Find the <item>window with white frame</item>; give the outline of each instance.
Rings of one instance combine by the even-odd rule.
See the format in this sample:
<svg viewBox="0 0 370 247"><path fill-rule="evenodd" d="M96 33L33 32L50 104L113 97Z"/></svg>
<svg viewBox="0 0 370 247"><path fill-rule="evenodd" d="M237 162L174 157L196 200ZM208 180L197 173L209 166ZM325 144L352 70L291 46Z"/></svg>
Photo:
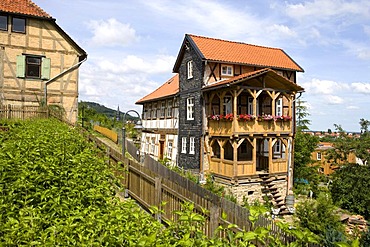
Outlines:
<svg viewBox="0 0 370 247"><path fill-rule="evenodd" d="M233 74L233 67L228 65L223 65L221 68L221 74L223 75L232 76Z"/></svg>
<svg viewBox="0 0 370 247"><path fill-rule="evenodd" d="M145 151L145 153L149 153L149 149L150 139L149 137L146 138L145 147L144 153Z"/></svg>
<svg viewBox="0 0 370 247"><path fill-rule="evenodd" d="M318 152L317 155L317 160L321 160L322 156L321 152Z"/></svg>
<svg viewBox="0 0 370 247"><path fill-rule="evenodd" d="M152 106L152 112L151 117L152 119L156 119L157 117L157 103L153 103Z"/></svg>
<svg viewBox="0 0 370 247"><path fill-rule="evenodd" d="M165 117L166 101L163 101L161 102L160 117L163 118Z"/></svg>
<svg viewBox="0 0 370 247"><path fill-rule="evenodd" d="M168 100L167 103L167 117L171 117L172 115L172 107L173 101L172 100Z"/></svg>
<svg viewBox="0 0 370 247"><path fill-rule="evenodd" d="M182 140L181 153L186 153L186 149L187 139L186 137L182 137Z"/></svg>
<svg viewBox="0 0 370 247"><path fill-rule="evenodd" d="M188 61L187 64L187 79L189 79L193 78L193 61Z"/></svg>
<svg viewBox="0 0 370 247"><path fill-rule="evenodd" d="M276 110L275 115L278 116L282 116L283 114L283 100L284 99L280 98L276 100Z"/></svg>
<svg viewBox="0 0 370 247"><path fill-rule="evenodd" d="M194 154L195 152L195 137L190 137L189 144L189 154Z"/></svg>
<svg viewBox="0 0 370 247"><path fill-rule="evenodd" d="M172 141L168 141L167 152L167 157L170 159L172 159L172 155L173 145L173 141L171 140Z"/></svg>
<svg viewBox="0 0 370 247"><path fill-rule="evenodd" d="M154 137L152 138L151 139L151 144L150 153L153 154L155 153L155 137Z"/></svg>
<svg viewBox="0 0 370 247"><path fill-rule="evenodd" d="M192 97L188 98L187 99L187 120L194 120L194 98Z"/></svg>

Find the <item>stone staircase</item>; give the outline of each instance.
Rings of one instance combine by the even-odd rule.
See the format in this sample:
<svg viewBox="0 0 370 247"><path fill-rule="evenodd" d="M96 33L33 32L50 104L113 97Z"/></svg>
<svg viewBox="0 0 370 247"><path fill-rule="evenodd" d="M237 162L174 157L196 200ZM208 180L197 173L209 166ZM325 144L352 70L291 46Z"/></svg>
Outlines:
<svg viewBox="0 0 370 247"><path fill-rule="evenodd" d="M262 182L263 188L263 192L268 198L272 204L272 213L276 215L289 214L291 213L287 208L285 204L285 195L283 195L279 192L278 188L275 183L272 183L277 179L274 177L269 177L267 173L266 175L261 175Z"/></svg>

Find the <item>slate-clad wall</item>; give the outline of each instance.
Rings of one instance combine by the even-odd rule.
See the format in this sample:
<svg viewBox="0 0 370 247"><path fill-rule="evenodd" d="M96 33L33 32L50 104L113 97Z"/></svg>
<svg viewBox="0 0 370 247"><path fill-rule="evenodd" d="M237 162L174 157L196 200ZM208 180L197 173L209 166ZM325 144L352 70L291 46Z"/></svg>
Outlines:
<svg viewBox="0 0 370 247"><path fill-rule="evenodd" d="M202 106L201 89L203 81L203 74L204 66L201 59L190 45L189 48L185 50L183 59L179 68L179 120L178 153L178 165L187 169L200 169L200 143L202 131ZM187 108L186 104L189 97L194 97L194 120L187 120ZM187 79L187 62L191 60L193 61L193 79ZM190 141L190 137L195 137L195 154L189 154ZM182 137L187 137L186 154L182 153Z"/></svg>

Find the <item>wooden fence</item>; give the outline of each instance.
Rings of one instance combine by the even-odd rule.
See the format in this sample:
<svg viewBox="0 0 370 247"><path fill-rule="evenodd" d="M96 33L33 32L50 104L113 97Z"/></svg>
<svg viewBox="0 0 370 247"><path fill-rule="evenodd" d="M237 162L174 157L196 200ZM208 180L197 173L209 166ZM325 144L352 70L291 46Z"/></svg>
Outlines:
<svg viewBox="0 0 370 247"><path fill-rule="evenodd" d="M95 125L94 124L93 129L96 131L102 134L111 140L116 143L118 143L118 134L115 132L107 128L99 126L100 125Z"/></svg>
<svg viewBox="0 0 370 247"><path fill-rule="evenodd" d="M97 147L104 150L109 160L110 165L115 168L115 175L120 178L121 183L124 187L127 194L138 202L144 209L149 210L150 207L155 206L163 212L155 215L156 219L162 222L169 220L176 220L177 216L174 211L180 211L184 202L192 202L195 206L195 211L205 217L206 221L203 230L207 236L212 236L219 225L226 226L230 224L237 224L236 231L242 230L251 231L252 225L248 218L249 214L248 209L226 199L216 195L190 180L169 169L153 159L148 155L144 155L144 162L140 163L136 160L125 158L122 155L121 151L110 147L100 140L90 134L88 137L90 141L94 142ZM279 228L273 221L262 216L261 215L253 227L262 226L270 229L270 234L279 238L285 244L295 241L294 237L288 235ZM134 147L133 143L128 142L128 146ZM311 247L320 246L314 244L307 245ZM226 219L220 216L226 214ZM165 206L160 202L166 202ZM132 150L133 154L137 153ZM120 169L122 165L123 170Z"/></svg>
<svg viewBox="0 0 370 247"><path fill-rule="evenodd" d="M48 111L46 107L33 106L9 105L0 105L0 119L21 119L23 120L31 118L44 118L48 117Z"/></svg>

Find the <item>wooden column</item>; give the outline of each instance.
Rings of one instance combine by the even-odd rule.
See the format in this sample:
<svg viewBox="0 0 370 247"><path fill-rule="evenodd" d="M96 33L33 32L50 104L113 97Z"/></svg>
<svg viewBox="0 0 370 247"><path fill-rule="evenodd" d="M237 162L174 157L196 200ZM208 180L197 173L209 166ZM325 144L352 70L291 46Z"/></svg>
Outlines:
<svg viewBox="0 0 370 247"><path fill-rule="evenodd" d="M273 158L272 160L273 155L272 142L272 138L269 138L269 142L268 143L269 147L268 151L269 149L269 158L268 156L269 163L269 173L273 173L274 172L273 165Z"/></svg>

